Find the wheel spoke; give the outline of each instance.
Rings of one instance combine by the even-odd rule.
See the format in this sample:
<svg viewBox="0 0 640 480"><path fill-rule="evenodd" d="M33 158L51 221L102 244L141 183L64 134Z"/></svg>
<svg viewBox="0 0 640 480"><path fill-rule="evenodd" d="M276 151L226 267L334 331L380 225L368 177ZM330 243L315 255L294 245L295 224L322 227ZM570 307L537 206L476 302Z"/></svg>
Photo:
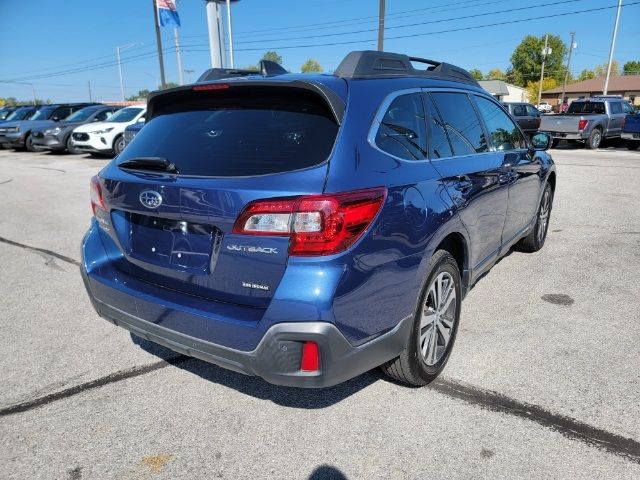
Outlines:
<svg viewBox="0 0 640 480"><path fill-rule="evenodd" d="M441 336L443 340L443 346L444 344L445 348L449 341L450 335L450 330L449 330L444 326L442 322L438 322L437 325L438 332Z"/></svg>
<svg viewBox="0 0 640 480"><path fill-rule="evenodd" d="M440 313L446 312L449 308L452 302L456 297L455 292L455 287L453 282L449 282L447 291L446 291L443 302L442 307L438 310L440 310Z"/></svg>
<svg viewBox="0 0 640 480"><path fill-rule="evenodd" d="M428 363L431 365L435 364L437 360L437 334L435 329L432 329L432 334L430 338L428 356Z"/></svg>
<svg viewBox="0 0 640 480"><path fill-rule="evenodd" d="M433 323L436 315L436 312L430 309L430 307L425 307L421 316L421 320L420 325L421 330Z"/></svg>

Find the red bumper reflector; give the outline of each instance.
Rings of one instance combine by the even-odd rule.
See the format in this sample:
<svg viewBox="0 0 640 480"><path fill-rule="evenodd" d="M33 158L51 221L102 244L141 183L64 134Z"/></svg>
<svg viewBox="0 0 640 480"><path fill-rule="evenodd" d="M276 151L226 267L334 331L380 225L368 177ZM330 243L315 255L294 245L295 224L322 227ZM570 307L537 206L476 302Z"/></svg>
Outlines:
<svg viewBox="0 0 640 480"><path fill-rule="evenodd" d="M319 349L317 343L312 341L307 341L303 343L301 363L301 371L314 372L319 371L320 365L319 353Z"/></svg>

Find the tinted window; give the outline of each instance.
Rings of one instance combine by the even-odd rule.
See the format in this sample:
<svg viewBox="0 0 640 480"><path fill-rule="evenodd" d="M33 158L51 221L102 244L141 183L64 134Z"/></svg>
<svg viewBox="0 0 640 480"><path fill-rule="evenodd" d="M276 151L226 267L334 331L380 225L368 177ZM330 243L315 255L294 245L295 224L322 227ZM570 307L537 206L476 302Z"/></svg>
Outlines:
<svg viewBox="0 0 640 480"><path fill-rule="evenodd" d="M466 94L456 93L433 93L432 95L443 120L455 155L461 155L485 152L489 150L486 139L478 118L475 111L472 106L469 98Z"/></svg>
<svg viewBox="0 0 640 480"><path fill-rule="evenodd" d="M154 156L165 158L174 163L181 175L210 176L251 176L290 171L313 166L325 161L330 155L339 128L324 105L315 95L300 93L286 95L271 93L263 88L260 95L198 97L193 103L180 104L173 102L167 106L167 112L153 118L136 136L136 141L130 144L118 158L120 163L132 158ZM123 113L121 109L114 117Z"/></svg>
<svg viewBox="0 0 640 480"><path fill-rule="evenodd" d="M582 113L586 114L590 113L603 114L605 113L605 107L604 102L593 102L577 101L572 102L567 111L567 113Z"/></svg>
<svg viewBox="0 0 640 480"><path fill-rule="evenodd" d="M424 114L421 96L418 92L398 96L390 104L382 120L377 132L375 142L380 149L396 157L409 160L426 158L425 153L425 131Z"/></svg>
<svg viewBox="0 0 640 480"><path fill-rule="evenodd" d="M523 105L514 105L513 108L513 115L516 116L526 116L527 114L525 109Z"/></svg>
<svg viewBox="0 0 640 480"><path fill-rule="evenodd" d="M54 120L60 120L65 119L70 115L72 111L71 107L62 107L57 109L56 109L51 118Z"/></svg>
<svg viewBox="0 0 640 480"><path fill-rule="evenodd" d="M611 102L610 105L612 114L617 114L622 113L622 107L621 102Z"/></svg>
<svg viewBox="0 0 640 480"><path fill-rule="evenodd" d="M54 112L55 108L53 107L43 107L45 108L41 108L34 113L29 119L32 120L45 120L49 119L52 113Z"/></svg>
<svg viewBox="0 0 640 480"><path fill-rule="evenodd" d="M626 102L622 102L622 108L624 113L633 113L634 110L630 104Z"/></svg>
<svg viewBox="0 0 640 480"><path fill-rule="evenodd" d="M534 106L530 105L526 105L526 109L529 116L533 116L537 117L540 116L540 113Z"/></svg>
<svg viewBox="0 0 640 480"><path fill-rule="evenodd" d="M424 96L427 115L428 136L427 141L430 158L440 158L452 156L452 152L446 133L445 125L443 123L430 95L428 94Z"/></svg>
<svg viewBox="0 0 640 480"><path fill-rule="evenodd" d="M483 97L475 96L480 113L489 132L493 146L500 151L519 149L525 147L525 142L515 124L503 110L495 103Z"/></svg>
<svg viewBox="0 0 640 480"><path fill-rule="evenodd" d="M94 121L104 121L108 119L112 114L114 110L106 110L99 112L94 119Z"/></svg>
<svg viewBox="0 0 640 480"><path fill-rule="evenodd" d="M126 123L131 121L144 109L140 108L128 107L120 110L109 119L110 122Z"/></svg>

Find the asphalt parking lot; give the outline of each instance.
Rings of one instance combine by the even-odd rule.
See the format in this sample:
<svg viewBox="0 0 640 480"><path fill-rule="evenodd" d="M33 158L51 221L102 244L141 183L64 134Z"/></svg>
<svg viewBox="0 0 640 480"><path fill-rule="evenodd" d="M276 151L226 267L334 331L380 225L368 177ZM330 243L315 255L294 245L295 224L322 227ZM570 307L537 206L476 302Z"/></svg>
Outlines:
<svg viewBox="0 0 640 480"><path fill-rule="evenodd" d="M640 188L640 153L614 147L593 151L563 146L551 152L558 165L558 184L547 244L536 254L514 252L501 260L464 301L460 329L452 357L440 380L421 390L396 385L375 370L331 389L317 391L277 387L139 341L95 315L86 295L78 269L80 241L90 219L88 180L107 162L82 156L0 151L0 326L3 340L0 347L0 479L290 478L294 479L455 478L640 478Z"/></svg>

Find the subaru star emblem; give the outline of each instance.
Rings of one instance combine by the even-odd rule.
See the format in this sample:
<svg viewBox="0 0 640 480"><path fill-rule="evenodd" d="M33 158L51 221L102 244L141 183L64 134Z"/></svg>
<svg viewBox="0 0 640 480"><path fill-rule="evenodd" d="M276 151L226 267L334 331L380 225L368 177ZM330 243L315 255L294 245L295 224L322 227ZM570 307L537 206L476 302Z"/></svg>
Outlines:
<svg viewBox="0 0 640 480"><path fill-rule="evenodd" d="M139 199L142 205L148 208L153 209L158 208L162 203L162 196L157 192L150 190L145 190L140 193Z"/></svg>

